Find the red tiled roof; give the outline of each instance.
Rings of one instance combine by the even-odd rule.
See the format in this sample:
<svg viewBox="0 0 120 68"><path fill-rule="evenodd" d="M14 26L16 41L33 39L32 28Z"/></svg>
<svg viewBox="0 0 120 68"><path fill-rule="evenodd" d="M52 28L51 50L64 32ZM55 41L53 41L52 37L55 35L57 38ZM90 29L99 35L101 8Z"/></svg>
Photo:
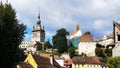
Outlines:
<svg viewBox="0 0 120 68"><path fill-rule="evenodd" d="M50 63L50 59L45 57L40 56L40 55L35 54L33 55L32 55L38 65L38 68L57 68L55 67L59 68L57 67L62 68L56 61L53 61L54 66Z"/></svg>
<svg viewBox="0 0 120 68"><path fill-rule="evenodd" d="M40 54L40 56L48 58L50 58L50 54ZM54 55L54 58L59 58L59 56L58 55Z"/></svg>
<svg viewBox="0 0 120 68"><path fill-rule="evenodd" d="M70 34L69 39L70 37L75 35L77 31L74 31Z"/></svg>
<svg viewBox="0 0 120 68"><path fill-rule="evenodd" d="M41 57L40 55L34 55L36 54L32 55L37 64L38 64L38 68L55 68L50 64L50 60L49 59L45 57Z"/></svg>
<svg viewBox="0 0 120 68"><path fill-rule="evenodd" d="M94 40L91 34L87 33L83 34L80 38L80 42L94 42Z"/></svg>
<svg viewBox="0 0 120 68"><path fill-rule="evenodd" d="M34 68L32 65L27 62L23 62L19 63L20 68Z"/></svg>
<svg viewBox="0 0 120 68"><path fill-rule="evenodd" d="M72 60L65 60L64 63L64 65L71 65L72 64Z"/></svg>
<svg viewBox="0 0 120 68"><path fill-rule="evenodd" d="M99 57L81 57L77 56L72 58L72 62L75 64L95 64L105 66L105 63L101 62Z"/></svg>

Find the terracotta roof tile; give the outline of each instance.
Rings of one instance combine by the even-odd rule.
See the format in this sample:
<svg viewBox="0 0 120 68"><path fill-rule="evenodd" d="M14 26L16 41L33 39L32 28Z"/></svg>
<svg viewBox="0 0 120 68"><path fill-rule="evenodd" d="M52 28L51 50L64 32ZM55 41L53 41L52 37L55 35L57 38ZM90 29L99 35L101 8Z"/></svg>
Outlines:
<svg viewBox="0 0 120 68"><path fill-rule="evenodd" d="M71 65L72 64L72 60L65 60L64 63L64 65Z"/></svg>
<svg viewBox="0 0 120 68"><path fill-rule="evenodd" d="M83 34L80 38L80 42L94 42L94 40L91 34L88 34L87 33Z"/></svg>
<svg viewBox="0 0 120 68"><path fill-rule="evenodd" d="M57 68L55 67L59 68L63 68L55 61L53 61L54 66L50 63L50 59L45 57L40 56L40 55L35 54L33 55L32 55L38 65L39 65L38 68Z"/></svg>
<svg viewBox="0 0 120 68"><path fill-rule="evenodd" d="M33 55L32 55L34 59L38 65L38 68L54 68L50 63L50 59L45 57L40 56L40 55L35 54Z"/></svg>
<svg viewBox="0 0 120 68"><path fill-rule="evenodd" d="M27 62L23 62L19 63L20 68L34 68L32 65Z"/></svg>
<svg viewBox="0 0 120 68"><path fill-rule="evenodd" d="M40 56L48 58L50 58L50 54L40 54ZM54 55L54 58L59 58L59 56L58 55Z"/></svg>
<svg viewBox="0 0 120 68"><path fill-rule="evenodd" d="M77 32L78 31L74 31L70 34L69 39L72 35L73 37Z"/></svg>
<svg viewBox="0 0 120 68"><path fill-rule="evenodd" d="M105 63L101 62L99 57L79 57L77 56L72 58L72 62L75 64L97 64L103 66L105 66Z"/></svg>

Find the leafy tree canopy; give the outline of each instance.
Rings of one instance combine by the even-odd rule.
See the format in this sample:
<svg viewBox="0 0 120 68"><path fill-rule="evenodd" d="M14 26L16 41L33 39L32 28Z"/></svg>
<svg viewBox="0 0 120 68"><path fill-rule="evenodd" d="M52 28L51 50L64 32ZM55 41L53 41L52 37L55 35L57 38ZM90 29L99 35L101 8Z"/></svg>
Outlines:
<svg viewBox="0 0 120 68"><path fill-rule="evenodd" d="M52 41L55 48L57 48L59 53L67 52L67 40L66 36L70 34L68 33L70 32L66 31L66 29L62 28L58 30L57 31L56 35L54 35Z"/></svg>
<svg viewBox="0 0 120 68"><path fill-rule="evenodd" d="M52 48L52 45L49 40L45 42L44 45L45 48Z"/></svg>
<svg viewBox="0 0 120 68"><path fill-rule="evenodd" d="M107 64L108 68L120 68L120 57L113 57L115 58L110 58L107 60Z"/></svg>
<svg viewBox="0 0 120 68"><path fill-rule="evenodd" d="M26 26L22 24L19 24L17 19L16 17L16 13L14 9L12 8L11 4L5 3L6 4L0 3L0 55L1 53L0 60L0 68L2 67L3 68L11 68L12 66L20 61L22 57L23 53L21 52L24 52L20 50L18 46L19 46L19 45L23 39L25 32L24 32L26 28Z"/></svg>

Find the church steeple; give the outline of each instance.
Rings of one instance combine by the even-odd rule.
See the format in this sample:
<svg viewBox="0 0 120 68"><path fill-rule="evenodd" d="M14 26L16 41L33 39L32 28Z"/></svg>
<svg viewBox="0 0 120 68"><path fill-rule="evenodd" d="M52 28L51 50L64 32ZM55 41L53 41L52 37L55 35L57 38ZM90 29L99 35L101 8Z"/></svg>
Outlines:
<svg viewBox="0 0 120 68"><path fill-rule="evenodd" d="M39 11L37 18L36 26L37 27L33 26L32 35L32 41L38 41L43 48L44 50L44 44L45 36L45 32L44 27L41 26L41 24L40 13Z"/></svg>
<svg viewBox="0 0 120 68"><path fill-rule="evenodd" d="M41 22L40 17L40 13L39 11L38 18L36 28L37 29L41 29Z"/></svg>

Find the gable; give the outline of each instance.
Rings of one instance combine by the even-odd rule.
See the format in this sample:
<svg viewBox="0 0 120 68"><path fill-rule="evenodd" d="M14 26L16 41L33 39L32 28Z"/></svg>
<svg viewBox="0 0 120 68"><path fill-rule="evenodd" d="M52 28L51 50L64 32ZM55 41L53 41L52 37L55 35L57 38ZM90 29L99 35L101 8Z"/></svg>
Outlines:
<svg viewBox="0 0 120 68"><path fill-rule="evenodd" d="M29 63L35 68L37 68L38 65L37 64L31 54L29 54L24 62L28 62Z"/></svg>

